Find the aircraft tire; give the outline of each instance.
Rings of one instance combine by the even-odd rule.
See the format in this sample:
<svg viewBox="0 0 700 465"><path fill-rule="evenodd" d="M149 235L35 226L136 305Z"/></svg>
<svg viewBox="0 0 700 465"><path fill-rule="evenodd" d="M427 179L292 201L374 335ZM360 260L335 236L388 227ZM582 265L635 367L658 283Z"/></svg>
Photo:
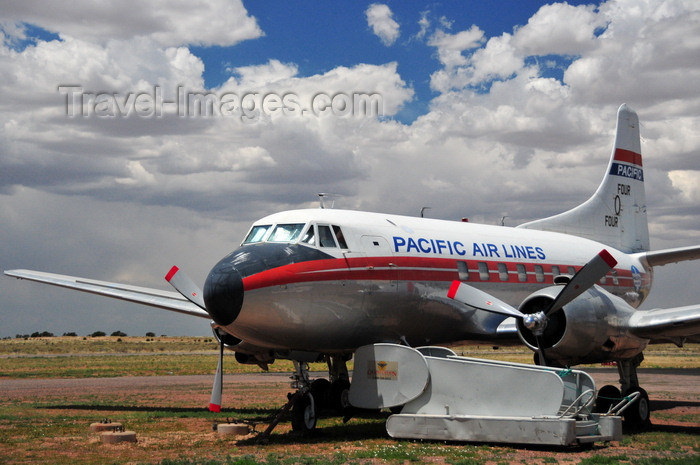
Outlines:
<svg viewBox="0 0 700 465"><path fill-rule="evenodd" d="M317 417L317 411L315 408L312 394L308 393L300 398L294 405L292 409L292 430L303 435L308 435L312 433L316 427Z"/></svg>
<svg viewBox="0 0 700 465"><path fill-rule="evenodd" d="M650 425L650 413L651 411L649 398L647 392L639 386L628 390L622 395L626 396L638 391L640 392L640 397L623 412L623 417L627 425L637 428L643 428Z"/></svg>
<svg viewBox="0 0 700 465"><path fill-rule="evenodd" d="M330 392L331 394L331 382L323 378L319 378L312 381L310 387L310 392L314 397L316 411L320 413L324 410L331 407Z"/></svg>
<svg viewBox="0 0 700 465"><path fill-rule="evenodd" d="M622 399L622 395L620 389L612 385L605 385L598 391L595 410L596 413L607 413L611 407L617 405Z"/></svg>
<svg viewBox="0 0 700 465"><path fill-rule="evenodd" d="M343 379L339 379L330 384L330 399L333 407L338 413L345 414L351 406L349 402L349 392L350 384L348 380Z"/></svg>

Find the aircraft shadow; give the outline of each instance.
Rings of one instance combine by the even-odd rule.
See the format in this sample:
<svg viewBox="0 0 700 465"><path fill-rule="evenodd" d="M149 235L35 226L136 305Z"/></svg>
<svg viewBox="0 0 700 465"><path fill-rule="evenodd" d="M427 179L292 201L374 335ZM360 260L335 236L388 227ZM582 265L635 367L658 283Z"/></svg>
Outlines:
<svg viewBox="0 0 700 465"><path fill-rule="evenodd" d="M182 407L146 406L120 405L90 405L71 404L67 405L46 405L38 406L39 409L53 409L76 410L134 412L172 412L173 414L192 413L211 413L212 415L224 417L235 417L241 415L255 415L259 416L258 420L266 419L267 420L274 416L279 411L276 409L248 409L244 408L238 409L224 409L219 413L209 412L209 410L203 407L196 408Z"/></svg>
<svg viewBox="0 0 700 465"><path fill-rule="evenodd" d="M646 427L638 428L626 428L623 421L623 434L632 433L650 432L673 433L681 433L691 435L700 435L700 427L691 425L686 426L678 424L673 425L661 424L654 424L654 420L652 416L652 424Z"/></svg>
<svg viewBox="0 0 700 465"><path fill-rule="evenodd" d="M310 434L305 435L297 432L292 431L281 434L271 434L264 442L264 444L275 445L304 443L309 444L326 443L330 441L339 441L346 442L387 438L388 435L386 431L384 422L362 423L354 423L351 419L348 423L340 425L326 426L319 426ZM251 438L238 441L238 445L254 445L259 444L259 437L253 437Z"/></svg>
<svg viewBox="0 0 700 465"><path fill-rule="evenodd" d="M650 405L651 411L656 411L669 410L676 407L700 407L700 401L686 401L664 400L655 400L650 400Z"/></svg>
<svg viewBox="0 0 700 465"><path fill-rule="evenodd" d="M301 437L305 443L319 443L331 440L354 440L386 438L387 435L384 422L363 423L353 423L352 419L347 424L327 426L317 428L313 435L303 436L295 432L284 434L274 434L265 442L273 444L298 443ZM126 405L91 405L70 404L66 405L43 405L35 408L44 409L84 410L102 412L163 412L175 414L194 414L211 413L205 408L144 406ZM217 418L238 418L247 423L268 423L278 414L279 410L274 408L262 409L242 409L223 409L219 414L213 414ZM642 427L630 427L623 422L623 433L628 434L632 433L647 432L683 433L693 435L700 435L700 426L677 424L655 424L652 414L652 424ZM669 410L676 407L700 407L700 402L690 401L652 400L651 405L652 411L660 411ZM389 414L369 411L358 411L353 415L353 419L386 419ZM257 439L253 438L239 442L242 444L255 443ZM327 418L335 416L323 413L320 418ZM289 414L282 421L289 421Z"/></svg>

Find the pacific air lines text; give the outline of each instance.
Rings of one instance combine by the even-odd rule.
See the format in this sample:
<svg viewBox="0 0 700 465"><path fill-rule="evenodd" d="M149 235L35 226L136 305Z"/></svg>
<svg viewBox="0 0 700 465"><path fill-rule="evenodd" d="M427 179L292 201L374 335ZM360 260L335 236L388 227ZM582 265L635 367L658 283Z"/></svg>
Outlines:
<svg viewBox="0 0 700 465"><path fill-rule="evenodd" d="M393 236L394 253L413 253L466 256L471 248L471 256L476 257L503 258L510 258L534 260L543 260L547 258L543 248L526 245L501 244L487 243L473 243L465 245L463 242L438 239L417 238Z"/></svg>

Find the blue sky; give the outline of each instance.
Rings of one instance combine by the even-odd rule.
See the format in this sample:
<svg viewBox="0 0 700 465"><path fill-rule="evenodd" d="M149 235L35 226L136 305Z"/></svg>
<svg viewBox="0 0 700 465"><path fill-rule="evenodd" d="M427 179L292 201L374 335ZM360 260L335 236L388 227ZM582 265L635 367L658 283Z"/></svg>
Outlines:
<svg viewBox="0 0 700 465"><path fill-rule="evenodd" d="M217 0L115 2L28 0L6 3L0 11L0 242L2 269L24 268L165 289L164 274L175 263L201 285L212 265L238 245L254 220L277 211L318 206L316 192L337 192L336 207L416 216L425 205L431 217L498 224L505 215L508 227L561 212L587 199L597 187L610 154L617 108L624 102L639 113L652 247L656 249L700 244L700 138L700 44L689 38L700 37L700 3L689 0L612 0L597 2L472 1L410 2L308 2ZM188 317L4 278L0 280L0 336L47 330L55 333L123 330L129 334L210 334L208 324ZM371 94L380 97L384 114L275 112L190 115L173 110L139 113L133 98L181 89L221 99L227 95L293 95L306 106L318 94L340 95ZM697 262L658 268L647 308L696 304ZM71 116L60 87L72 84L87 103Z"/></svg>
<svg viewBox="0 0 700 465"><path fill-rule="evenodd" d="M247 10L256 18L265 35L256 39L242 42L230 47L192 47L192 52L203 60L205 66L204 79L208 87L220 86L230 75L230 68L264 63L272 58L298 65L299 76L306 77L327 72L338 66L351 67L358 63L382 64L396 61L402 78L415 90L415 97L396 117L404 122L409 122L427 111L428 104L437 92L430 89L430 75L441 67L435 49L425 42L436 27L448 26L454 32L465 30L476 24L488 38L507 33L512 35L514 28L527 24L528 19L539 9L542 3L533 1L519 2L500 0L487 2L475 0L468 1L412 2L387 2L400 29L400 37L390 45L384 45L367 24L366 13L368 3L350 1L334 2L312 1L291 4L282 0L267 2L252 2L246 5ZM571 60L565 56L552 55L541 59L549 59L561 66ZM548 68L548 75L561 79L564 67ZM423 37L419 37L422 17L431 23ZM597 3L590 1L568 1L570 5L588 5Z"/></svg>

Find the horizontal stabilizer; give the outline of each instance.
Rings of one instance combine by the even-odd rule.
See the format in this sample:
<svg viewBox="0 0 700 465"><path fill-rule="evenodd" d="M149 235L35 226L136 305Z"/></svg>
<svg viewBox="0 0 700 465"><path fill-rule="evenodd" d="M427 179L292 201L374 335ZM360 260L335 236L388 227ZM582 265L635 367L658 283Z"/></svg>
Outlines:
<svg viewBox="0 0 700 465"><path fill-rule="evenodd" d="M683 261L700 259L700 246L690 246L684 247L652 251L636 254L641 261L646 261L649 266L654 267Z"/></svg>

